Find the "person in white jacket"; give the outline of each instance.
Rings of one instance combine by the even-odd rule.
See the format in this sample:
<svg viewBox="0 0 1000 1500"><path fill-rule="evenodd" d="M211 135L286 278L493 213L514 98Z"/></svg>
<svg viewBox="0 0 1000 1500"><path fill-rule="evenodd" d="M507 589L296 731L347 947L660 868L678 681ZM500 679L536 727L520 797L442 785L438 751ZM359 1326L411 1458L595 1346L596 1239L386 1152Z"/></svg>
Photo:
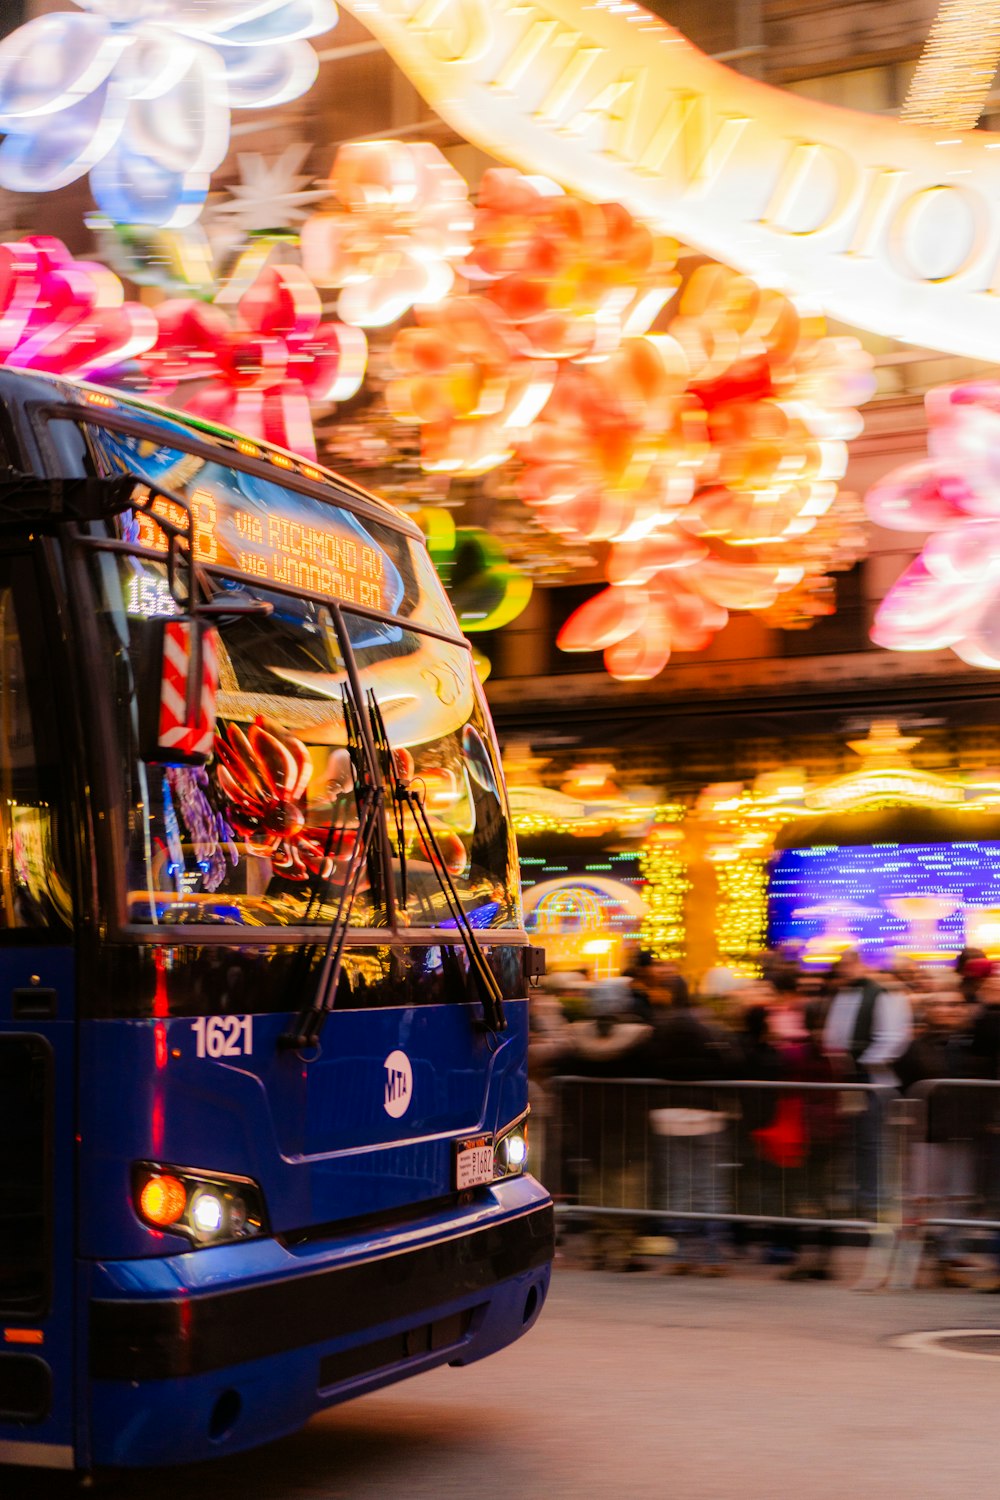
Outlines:
<svg viewBox="0 0 1000 1500"><path fill-rule="evenodd" d="M884 1126L889 1090L898 1088L899 1080L893 1066L911 1043L913 1032L912 1006L907 992L893 982L871 972L856 950L847 950L837 966L836 987L824 1027L823 1044L838 1077L862 1084L882 1085L881 1091L859 1095L854 1127L857 1180L857 1210L863 1218L877 1220L885 1207Z"/></svg>

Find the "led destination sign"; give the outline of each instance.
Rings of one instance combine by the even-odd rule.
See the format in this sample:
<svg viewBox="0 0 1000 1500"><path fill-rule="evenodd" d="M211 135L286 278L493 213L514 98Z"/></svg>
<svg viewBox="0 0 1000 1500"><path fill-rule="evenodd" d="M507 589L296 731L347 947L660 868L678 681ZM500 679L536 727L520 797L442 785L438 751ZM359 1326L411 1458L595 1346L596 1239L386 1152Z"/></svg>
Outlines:
<svg viewBox="0 0 1000 1500"><path fill-rule="evenodd" d="M192 515L192 546L195 559L203 564L223 567L269 584L311 592L391 613L398 604L401 593L399 574L382 548L376 545L349 513L334 510L336 525L327 520L330 508L323 507L322 523L299 509L309 505L308 498L285 494L283 512L263 512L235 504L228 494L197 487L188 497ZM164 553L167 549L167 535L149 513L137 515L137 540L141 545ZM151 511L182 527L185 523L184 515L173 503L157 498Z"/></svg>
<svg viewBox="0 0 1000 1500"><path fill-rule="evenodd" d="M196 562L229 570L266 585L314 594L387 613L397 612L404 596L403 571L412 571L408 539L387 526L365 525L345 508L293 490L282 483L145 438L87 425L107 467L132 473L152 486L160 484L184 499L191 511L191 547ZM169 538L154 516L186 529L187 517L175 503L157 496L149 513L136 511L128 530L129 539L150 550L166 554Z"/></svg>

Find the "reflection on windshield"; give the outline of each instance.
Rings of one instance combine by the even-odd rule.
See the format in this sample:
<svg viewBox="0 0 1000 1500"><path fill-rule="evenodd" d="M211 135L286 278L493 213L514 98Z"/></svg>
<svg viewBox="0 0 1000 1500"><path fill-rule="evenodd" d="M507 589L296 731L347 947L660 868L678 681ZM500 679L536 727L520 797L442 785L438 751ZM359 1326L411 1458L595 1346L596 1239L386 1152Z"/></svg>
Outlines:
<svg viewBox="0 0 1000 1500"><path fill-rule="evenodd" d="M392 754L395 774L423 804L429 825L429 840L408 805L390 808L390 843L394 859L394 889L401 918L413 926L455 927L439 871L445 871L474 927L519 926L515 849L492 737L468 649L403 629L393 642L375 635L366 620L345 612L344 618L365 696L378 707Z"/></svg>
<svg viewBox="0 0 1000 1500"><path fill-rule="evenodd" d="M139 922L202 922L258 926L329 923L343 888L357 830L358 752L349 745L341 694L347 673L330 612L325 606L290 596L231 587L233 600L267 599L273 614L233 616L221 634L219 711L214 758L206 768L144 764L136 752L134 683L141 679L151 642L153 614L173 609L159 565L128 557L96 554L103 598L101 617L114 654L118 742L129 791L127 861L128 919ZM355 926L382 926L387 918L363 883L347 919ZM323 697L296 685L292 676L317 672L339 687Z"/></svg>
<svg viewBox="0 0 1000 1500"><path fill-rule="evenodd" d="M118 746L124 784L129 789L126 868L128 920L141 923L195 922L246 926L329 925L346 885L357 836L363 757L345 713L346 665L332 612L315 601L229 582L226 586L234 604L264 599L273 612L231 616L220 633L218 713L214 758L206 768L146 764L137 757L135 683L141 680L152 644L154 617L174 610L160 564L120 554L95 553L92 560L100 581L100 616L114 664ZM436 866L444 865L474 926L519 927L515 855L492 737L467 648L388 621L345 616L364 691L378 704L400 772L422 800L431 826L431 847L409 810L389 809L389 833L398 921L409 926L455 927ZM382 927L389 921L378 877L378 839L346 919L354 927Z"/></svg>

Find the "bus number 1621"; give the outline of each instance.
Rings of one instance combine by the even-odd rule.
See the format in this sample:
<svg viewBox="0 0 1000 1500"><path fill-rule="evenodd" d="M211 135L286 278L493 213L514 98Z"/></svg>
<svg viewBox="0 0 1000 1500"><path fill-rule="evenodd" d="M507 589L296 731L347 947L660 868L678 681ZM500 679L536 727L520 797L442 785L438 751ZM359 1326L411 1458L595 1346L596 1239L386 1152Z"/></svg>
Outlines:
<svg viewBox="0 0 1000 1500"><path fill-rule="evenodd" d="M214 1058L252 1055L253 1049L252 1015L240 1016L225 1016L199 1017L192 1024L196 1039L196 1055L200 1058L207 1057Z"/></svg>

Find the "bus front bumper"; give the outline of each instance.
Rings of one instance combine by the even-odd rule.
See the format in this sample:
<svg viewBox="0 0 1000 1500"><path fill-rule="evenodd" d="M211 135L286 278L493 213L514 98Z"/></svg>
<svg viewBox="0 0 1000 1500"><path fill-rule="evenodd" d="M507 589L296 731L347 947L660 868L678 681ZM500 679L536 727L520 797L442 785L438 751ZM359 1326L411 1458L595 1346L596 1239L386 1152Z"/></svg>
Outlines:
<svg viewBox="0 0 1000 1500"><path fill-rule="evenodd" d="M93 1268L90 1295L90 1462L116 1466L176 1464L238 1451L297 1429L317 1410L443 1363L466 1364L504 1347L532 1327L547 1293L554 1239L552 1201L532 1177L494 1185L487 1206L438 1216L398 1233L332 1240L292 1251L271 1239L152 1259L101 1263Z"/></svg>

